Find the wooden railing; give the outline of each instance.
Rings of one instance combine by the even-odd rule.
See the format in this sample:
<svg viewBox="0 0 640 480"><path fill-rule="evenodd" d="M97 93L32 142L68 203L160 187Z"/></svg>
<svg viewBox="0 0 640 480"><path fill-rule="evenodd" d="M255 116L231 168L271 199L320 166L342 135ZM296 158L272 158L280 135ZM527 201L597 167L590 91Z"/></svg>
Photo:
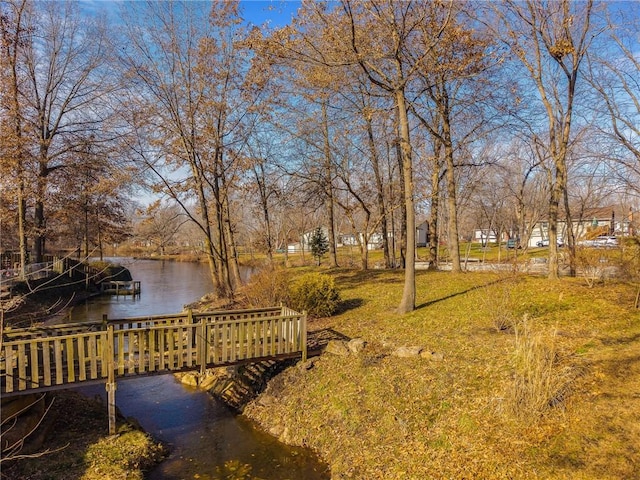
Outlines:
<svg viewBox="0 0 640 480"><path fill-rule="evenodd" d="M182 314L110 320L105 317L102 322L79 323L21 329L5 330L0 353L0 373L1 391L2 395L56 389L83 382L114 383L116 378L209 368L260 359L299 356L306 358L306 316L285 307L275 307L256 310L223 311L199 313L186 312Z"/></svg>

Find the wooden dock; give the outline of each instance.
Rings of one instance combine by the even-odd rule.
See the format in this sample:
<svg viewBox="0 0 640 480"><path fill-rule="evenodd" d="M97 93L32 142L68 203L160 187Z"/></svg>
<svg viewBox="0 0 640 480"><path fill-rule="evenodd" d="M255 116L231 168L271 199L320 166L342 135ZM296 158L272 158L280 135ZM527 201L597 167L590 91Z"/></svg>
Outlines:
<svg viewBox="0 0 640 480"><path fill-rule="evenodd" d="M109 398L110 431L115 430L115 393L116 379L120 378L194 370L198 370L247 362L300 356L304 360L307 354L307 333L306 314L296 312L286 307L273 307L264 309L206 312L202 313L184 312L179 314L111 320L105 317L102 322L79 323L37 327L26 329L5 329L0 354L0 383L2 396L59 389L85 383L105 383Z"/></svg>
<svg viewBox="0 0 640 480"><path fill-rule="evenodd" d="M117 295L115 296L124 295L134 295L132 296L140 295L141 291L141 281L104 281L100 283L100 289L101 293L106 294Z"/></svg>

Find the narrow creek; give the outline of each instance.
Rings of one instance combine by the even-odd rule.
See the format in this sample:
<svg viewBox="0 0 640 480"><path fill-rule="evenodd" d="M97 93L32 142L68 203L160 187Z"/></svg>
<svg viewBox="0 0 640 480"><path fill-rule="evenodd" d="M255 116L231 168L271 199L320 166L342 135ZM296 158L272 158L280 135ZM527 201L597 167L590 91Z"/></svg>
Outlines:
<svg viewBox="0 0 640 480"><path fill-rule="evenodd" d="M156 376L118 381L116 404L124 416L135 418L145 430L171 447L171 455L146 476L150 480L207 479L246 480L252 479L271 480L322 480L330 478L328 468L311 452L305 449L289 447L255 428L247 419L237 416L224 405L212 398L208 393L182 385L171 375ZM134 279L141 281L141 295L137 298L108 296L96 297L74 308L71 313L71 322L98 320L106 313L110 319L180 312L185 305L195 301L211 290L206 266L200 264L119 258L110 260L125 266L130 270ZM86 395L106 397L104 386L92 386L77 389Z"/></svg>

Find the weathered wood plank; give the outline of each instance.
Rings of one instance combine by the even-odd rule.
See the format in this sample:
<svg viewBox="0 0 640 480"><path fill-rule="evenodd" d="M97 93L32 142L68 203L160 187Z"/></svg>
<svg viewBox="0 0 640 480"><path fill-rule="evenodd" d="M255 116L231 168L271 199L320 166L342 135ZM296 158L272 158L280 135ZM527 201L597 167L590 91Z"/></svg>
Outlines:
<svg viewBox="0 0 640 480"><path fill-rule="evenodd" d="M171 329L167 331L166 337L168 344L168 353L167 366L168 370L175 370L175 330Z"/></svg>
<svg viewBox="0 0 640 480"><path fill-rule="evenodd" d="M126 346L127 374L136 374L135 358L137 338L136 332L132 332L131 330L127 330L127 335L125 344Z"/></svg>
<svg viewBox="0 0 640 480"><path fill-rule="evenodd" d="M33 342L30 346L30 354L31 358L29 364L30 362L30 388L38 388L40 383L40 367L41 363L39 359L39 345Z"/></svg>
<svg viewBox="0 0 640 480"><path fill-rule="evenodd" d="M117 369L118 375L124 375L125 371L125 331L113 331L114 335L117 339Z"/></svg>
<svg viewBox="0 0 640 480"><path fill-rule="evenodd" d="M78 368L78 380L82 381L86 380L86 367L85 346L85 336L80 336L77 341L77 346Z"/></svg>
<svg viewBox="0 0 640 480"><path fill-rule="evenodd" d="M220 326L221 330L222 350L222 355L219 363L225 363L229 360L230 332L231 330L227 328L223 329Z"/></svg>
<svg viewBox="0 0 640 480"><path fill-rule="evenodd" d="M43 382L44 386L52 386L51 363L52 347L49 340L43 338L42 345L43 371Z"/></svg>
<svg viewBox="0 0 640 480"><path fill-rule="evenodd" d="M75 341L73 338L66 337L65 340L66 361L67 365L67 382L71 383L75 383L75 372L74 357L75 349L74 345Z"/></svg>
<svg viewBox="0 0 640 480"><path fill-rule="evenodd" d="M138 334L138 366L137 372L141 374L145 373L149 371L148 360L148 340L150 331L146 328Z"/></svg>
<svg viewBox="0 0 640 480"><path fill-rule="evenodd" d="M149 356L148 365L148 372L156 372L156 353L157 349L156 344L157 330L152 329L149 330L148 343L148 358Z"/></svg>
<svg viewBox="0 0 640 480"><path fill-rule="evenodd" d="M238 359L246 359L248 355L247 354L247 326L245 322L238 322L239 329L239 333L238 344L239 348L238 355Z"/></svg>
<svg viewBox="0 0 640 480"><path fill-rule="evenodd" d="M63 372L62 350L60 337L54 340L55 368L56 375L56 385L61 385L64 383Z"/></svg>
<svg viewBox="0 0 640 480"><path fill-rule="evenodd" d="M12 345L3 345L5 362L4 368L5 376L5 388L7 392L14 392L14 373L15 353Z"/></svg>
<svg viewBox="0 0 640 480"><path fill-rule="evenodd" d="M88 338L88 352L90 367L90 372L89 374L91 379L98 379L98 372L97 368L98 364L98 350L97 345L99 336L92 336Z"/></svg>
<svg viewBox="0 0 640 480"><path fill-rule="evenodd" d="M19 344L17 352L18 372L18 390L25 390L27 385L26 380L27 372L26 374L27 360L25 356L25 344Z"/></svg>
<svg viewBox="0 0 640 480"><path fill-rule="evenodd" d="M158 370L161 371L165 370L166 366L166 356L165 358L166 347L165 330L158 330L158 342L157 342L159 358L158 366Z"/></svg>
<svg viewBox="0 0 640 480"><path fill-rule="evenodd" d="M184 365L184 336L185 330L181 327L179 327L176 332L177 349L176 360L176 369L181 369Z"/></svg>

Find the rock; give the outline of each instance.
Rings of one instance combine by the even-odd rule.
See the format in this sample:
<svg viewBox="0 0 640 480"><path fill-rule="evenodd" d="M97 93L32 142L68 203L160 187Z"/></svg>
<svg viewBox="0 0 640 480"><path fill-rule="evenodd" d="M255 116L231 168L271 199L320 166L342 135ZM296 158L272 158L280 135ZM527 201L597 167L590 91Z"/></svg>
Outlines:
<svg viewBox="0 0 640 480"><path fill-rule="evenodd" d="M405 346L401 346L392 352L393 356L404 358L415 357L419 356L423 349L423 347L417 346L411 346L409 347Z"/></svg>
<svg viewBox="0 0 640 480"><path fill-rule="evenodd" d="M284 428L282 425L275 425L269 429L269 433L274 437L278 439L283 432Z"/></svg>
<svg viewBox="0 0 640 480"><path fill-rule="evenodd" d="M342 340L330 340L327 345L325 351L332 354L340 356L348 356L350 353L347 342Z"/></svg>
<svg viewBox="0 0 640 480"><path fill-rule="evenodd" d="M181 383L187 385L194 387L198 387L198 374L193 372L188 372L190 373L185 373L180 379Z"/></svg>
<svg viewBox="0 0 640 480"><path fill-rule="evenodd" d="M261 406L265 407L269 407L277 404L278 402L276 398L272 395L266 394L262 394L257 401L257 403ZM275 436L279 436L279 433L276 435Z"/></svg>
<svg viewBox="0 0 640 480"><path fill-rule="evenodd" d="M440 362L444 361L444 354L440 352L432 352L428 350L425 350L421 352L420 356L430 361Z"/></svg>
<svg viewBox="0 0 640 480"><path fill-rule="evenodd" d="M203 377L202 375L199 381L199 387L204 390L208 390L213 387L213 386L216 381L217 377L208 371L207 371Z"/></svg>
<svg viewBox="0 0 640 480"><path fill-rule="evenodd" d="M315 365L317 358L316 356L316 358L308 359L304 362L298 362L297 367L301 370L311 370Z"/></svg>
<svg viewBox="0 0 640 480"><path fill-rule="evenodd" d="M351 339L348 343L347 346L350 351L355 354L359 354L365 347L366 346L366 342L361 338L353 338L355 339Z"/></svg>

